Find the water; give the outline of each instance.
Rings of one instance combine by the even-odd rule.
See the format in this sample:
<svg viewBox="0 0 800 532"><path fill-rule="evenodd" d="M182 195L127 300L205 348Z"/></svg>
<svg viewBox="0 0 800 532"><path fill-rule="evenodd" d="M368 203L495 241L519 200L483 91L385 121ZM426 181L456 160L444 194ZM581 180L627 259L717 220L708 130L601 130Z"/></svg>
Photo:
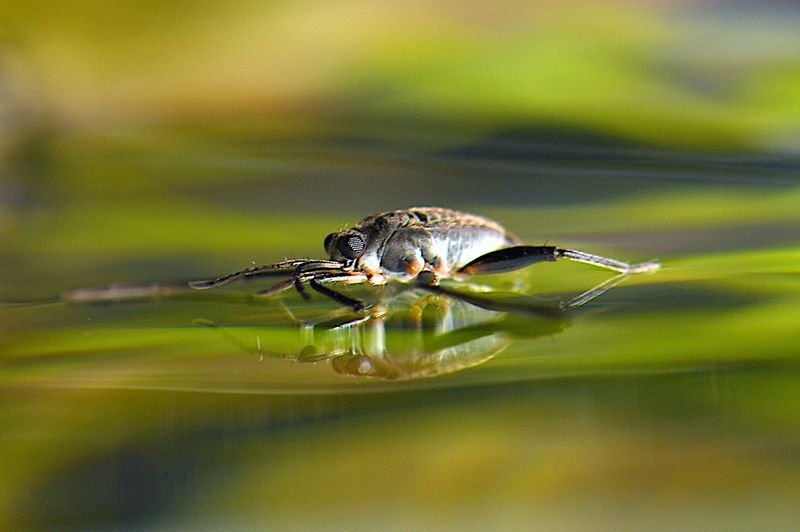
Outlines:
<svg viewBox="0 0 800 532"><path fill-rule="evenodd" d="M0 454L0 520L5 528L56 527L295 528L536 527L650 528L790 528L798 522L800 385L798 336L800 280L800 161L791 156L663 150L564 131L512 130L477 138L393 129L390 138L345 127L313 135L180 132L46 140L7 166L3 193L0 329ZM289 257L321 257L324 236L369 214L416 204L448 206L491 216L531 244L553 243L631 261L659 259L664 267L656 274L632 276L576 310L559 312L558 303L614 277L607 271L576 263L543 264L515 274L482 277L463 289L528 309L524 312L491 310L448 298L389 288L382 313L360 320L321 296L305 302L295 293L264 301L248 297L268 282L201 292L163 288ZM376 290L356 287L351 292L377 302ZM107 297L107 301L76 301L80 296Z"/></svg>

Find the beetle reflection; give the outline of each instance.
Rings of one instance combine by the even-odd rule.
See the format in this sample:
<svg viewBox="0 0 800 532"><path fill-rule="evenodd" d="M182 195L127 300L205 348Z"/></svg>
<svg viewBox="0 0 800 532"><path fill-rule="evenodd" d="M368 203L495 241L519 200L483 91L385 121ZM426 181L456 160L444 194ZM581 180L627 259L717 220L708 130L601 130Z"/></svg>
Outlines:
<svg viewBox="0 0 800 532"><path fill-rule="evenodd" d="M554 300L549 301L518 295L503 296L494 292L455 292L446 288L404 289L371 308L368 314L343 313L339 311L305 322L298 320L285 305L286 314L299 328L299 347L291 354L268 352L257 335L257 350L252 348L252 337L244 344L227 330L226 335L240 346L263 357L289 358L301 362L327 362L335 372L348 375L402 381L445 375L484 363L508 347L515 338L530 339L557 334L568 327L577 311L628 277L622 273L566 301Z"/></svg>
<svg viewBox="0 0 800 532"><path fill-rule="evenodd" d="M571 322L574 306L525 298L499 299L495 296L465 295L454 297L451 293L431 294L417 290L410 290L371 310L369 314L355 316L351 313L335 312L304 323L286 312L299 327L296 349L292 353L271 351L269 345L256 336L249 332L245 340L241 335L243 329L221 329L230 340L245 349L262 357L286 358L305 363L327 363L337 373L360 377L399 381L435 377L460 371L486 362L508 347L515 338L529 339L556 334L564 330Z"/></svg>
<svg viewBox="0 0 800 532"><path fill-rule="evenodd" d="M357 323L320 330L318 326L312 327L314 342L306 348L306 357L313 351L315 355L327 358L333 370L343 374L392 380L411 380L448 374L485 363L509 346L514 336L523 330L518 320L511 319L508 313L483 308L469 302L448 297L424 295L408 306L395 305L384 314L372 315ZM563 330L568 322L566 312L556 311L524 320L531 326L525 335L529 338L554 334Z"/></svg>

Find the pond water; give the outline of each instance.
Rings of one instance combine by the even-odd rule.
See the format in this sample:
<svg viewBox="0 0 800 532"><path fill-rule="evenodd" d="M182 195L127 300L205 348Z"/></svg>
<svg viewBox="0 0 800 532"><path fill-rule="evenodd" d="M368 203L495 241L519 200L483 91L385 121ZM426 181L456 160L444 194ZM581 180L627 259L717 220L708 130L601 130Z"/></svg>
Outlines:
<svg viewBox="0 0 800 532"><path fill-rule="evenodd" d="M7 529L40 527L199 528L413 528L564 527L621 528L790 528L800 520L800 304L800 160L792 155L686 152L653 148L561 130L509 130L474 138L394 127L392 137L352 128L322 132L217 133L179 132L40 139L6 168L7 180L1 192L0 351L0 523ZM551 243L631 261L660 260L660 272L629 277L580 307L562 312L557 305L614 277L612 272L565 261L449 286L507 305L493 310L460 300L396 288L345 288L380 309L358 317L317 294L308 302L292 291L268 300L249 297L271 281L191 292L184 282L294 257L323 257L322 238L370 214L412 205L440 205L490 216L531 244Z"/></svg>

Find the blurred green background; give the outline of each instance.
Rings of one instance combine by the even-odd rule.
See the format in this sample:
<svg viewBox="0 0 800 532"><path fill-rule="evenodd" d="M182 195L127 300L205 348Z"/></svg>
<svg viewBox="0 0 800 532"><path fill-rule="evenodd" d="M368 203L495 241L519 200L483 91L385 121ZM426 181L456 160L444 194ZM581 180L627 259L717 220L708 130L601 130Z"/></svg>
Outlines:
<svg viewBox="0 0 800 532"><path fill-rule="evenodd" d="M285 2L3 2L0 6L0 451L0 527L5 528L379 528L625 529L797 528L800 350L800 9L792 2ZM630 278L562 323L543 324L534 317L497 314L460 327L444 338L428 319L420 338L397 318L386 320L387 361L413 359L419 346L479 338L500 350L474 354L426 379L395 382L341 374L349 359L304 356L309 331L288 320L285 306L301 321L337 312L334 304L319 298L252 302L248 286L207 294L173 293L131 301L79 304L60 299L68 291L116 286L164 286L292 257L321 257L323 237L370 214L412 205L440 205L492 216L532 245L545 241L633 261L659 258L665 267L655 275ZM479 282L544 298L568 298L610 277L585 265L558 263ZM451 319L446 303L436 302L426 316L439 326Z"/></svg>

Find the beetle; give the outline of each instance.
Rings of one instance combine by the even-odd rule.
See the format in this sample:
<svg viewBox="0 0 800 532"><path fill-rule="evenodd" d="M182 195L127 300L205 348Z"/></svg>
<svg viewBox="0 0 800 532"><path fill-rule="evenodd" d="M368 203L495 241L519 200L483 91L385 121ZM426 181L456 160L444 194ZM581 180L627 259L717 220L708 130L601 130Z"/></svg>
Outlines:
<svg viewBox="0 0 800 532"><path fill-rule="evenodd" d="M413 207L369 216L360 221L352 228L329 234L323 242L330 259L296 259L246 269L211 280L193 281L190 286L196 289L208 289L236 280L270 276L289 275L287 279L254 295L268 297L294 287L305 299L311 298L305 286L357 311L364 309L364 303L334 290L328 286L367 283L380 286L391 280L414 283L422 289L459 296L439 286L439 280L447 278L462 280L472 275L510 272L541 262L550 262L564 258L605 268L624 274L631 274L656 271L660 266L656 261L633 264L581 251L550 246L528 246L496 222L485 217L440 207Z"/></svg>

